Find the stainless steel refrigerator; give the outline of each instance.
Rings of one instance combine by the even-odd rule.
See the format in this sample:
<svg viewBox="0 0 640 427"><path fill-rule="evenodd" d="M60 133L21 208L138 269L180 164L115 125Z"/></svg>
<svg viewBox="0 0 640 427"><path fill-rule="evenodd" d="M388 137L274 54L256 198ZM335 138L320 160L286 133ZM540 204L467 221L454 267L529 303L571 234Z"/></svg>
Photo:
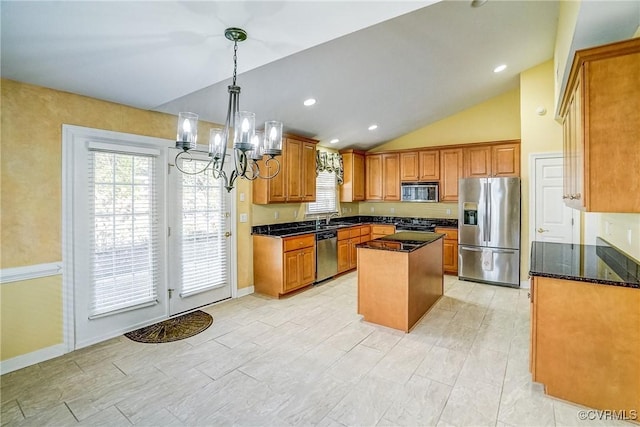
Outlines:
<svg viewBox="0 0 640 427"><path fill-rule="evenodd" d="M519 178L470 178L459 180L459 263L458 276L462 279L515 287L520 287L520 238L521 218L520 209L521 199Z"/></svg>

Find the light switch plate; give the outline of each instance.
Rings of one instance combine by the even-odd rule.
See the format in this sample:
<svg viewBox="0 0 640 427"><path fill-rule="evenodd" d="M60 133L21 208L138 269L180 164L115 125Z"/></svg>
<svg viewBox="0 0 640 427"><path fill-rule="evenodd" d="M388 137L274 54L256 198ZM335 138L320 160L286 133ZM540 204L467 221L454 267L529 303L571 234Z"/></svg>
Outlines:
<svg viewBox="0 0 640 427"><path fill-rule="evenodd" d="M246 223L248 220L248 214L246 213L240 213L239 220L242 223Z"/></svg>

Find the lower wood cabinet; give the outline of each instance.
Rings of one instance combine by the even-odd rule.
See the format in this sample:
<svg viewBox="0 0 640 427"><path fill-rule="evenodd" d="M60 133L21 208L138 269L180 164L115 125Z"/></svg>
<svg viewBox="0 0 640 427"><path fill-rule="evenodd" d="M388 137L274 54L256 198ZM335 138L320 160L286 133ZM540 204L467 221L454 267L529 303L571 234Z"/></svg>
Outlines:
<svg viewBox="0 0 640 427"><path fill-rule="evenodd" d="M436 228L434 232L446 234L443 243L443 269L445 273L456 275L458 274L458 230L450 228Z"/></svg>
<svg viewBox="0 0 640 427"><path fill-rule="evenodd" d="M253 235L253 252L254 288L256 292L277 297L311 284L315 281L316 259L315 234L309 234L300 236L281 238L266 236Z"/></svg>
<svg viewBox="0 0 640 427"><path fill-rule="evenodd" d="M338 262L338 273L342 273L357 268L357 245L371 240L371 227L368 225L363 225L340 230L338 232L337 250Z"/></svg>
<svg viewBox="0 0 640 427"><path fill-rule="evenodd" d="M546 394L595 409L631 413L640 414L640 289L534 276L531 280L531 323L530 368L533 380L544 385Z"/></svg>
<svg viewBox="0 0 640 427"><path fill-rule="evenodd" d="M393 225L388 225L384 224L380 225L376 224L377 225L371 225L371 240L373 240L387 235L394 234L395 232L395 226Z"/></svg>

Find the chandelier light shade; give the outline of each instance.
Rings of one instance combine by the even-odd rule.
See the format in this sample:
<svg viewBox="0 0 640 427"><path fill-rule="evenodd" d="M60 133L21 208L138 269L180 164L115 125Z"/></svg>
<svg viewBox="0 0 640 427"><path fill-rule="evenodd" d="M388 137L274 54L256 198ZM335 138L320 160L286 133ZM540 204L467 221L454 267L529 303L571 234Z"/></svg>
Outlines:
<svg viewBox="0 0 640 427"><path fill-rule="evenodd" d="M210 169L215 179L223 179L225 188L229 191L233 189L235 181L238 177L250 180L260 179L270 179L276 176L280 170L280 161L274 157L282 154L282 141L283 123L278 121L266 121L264 129L264 133L256 132L255 119L255 113L239 110L239 99L241 88L236 85L237 69L237 56L238 42L246 40L248 34L240 28L227 28L224 36L229 40L234 42L233 73L232 83L228 88L229 97L226 120L223 128L214 128L210 130L208 151L209 161L205 167L195 172L187 172L181 168L181 162L193 160L191 153L205 153L197 149L197 114L186 112L179 113L177 135L175 148L181 150L176 156L175 165L182 173L193 174L202 173ZM233 137L232 151L229 155L234 164L232 171L228 176L224 168L230 136ZM259 160L264 160L264 167L268 166L271 161L275 163L274 171L269 175L261 175Z"/></svg>
<svg viewBox="0 0 640 427"><path fill-rule="evenodd" d="M197 145L197 127L198 115L190 112L179 112L177 137L176 142L176 148L180 148L186 150L195 149Z"/></svg>

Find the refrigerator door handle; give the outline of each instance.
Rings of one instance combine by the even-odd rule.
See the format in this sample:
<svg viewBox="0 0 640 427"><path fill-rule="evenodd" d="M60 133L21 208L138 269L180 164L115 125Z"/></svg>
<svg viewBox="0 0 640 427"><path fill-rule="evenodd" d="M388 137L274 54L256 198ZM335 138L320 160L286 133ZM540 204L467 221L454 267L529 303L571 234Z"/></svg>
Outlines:
<svg viewBox="0 0 640 427"><path fill-rule="evenodd" d="M460 248L461 250L465 250L475 252L481 252L484 250L481 248L469 247L461 246Z"/></svg>
<svg viewBox="0 0 640 427"><path fill-rule="evenodd" d="M486 216L487 220L486 225L486 229L485 227L487 237L485 240L490 243L491 239L491 227L492 223L491 212L491 182L489 179L487 184L486 199L485 197L486 205Z"/></svg>
<svg viewBox="0 0 640 427"><path fill-rule="evenodd" d="M496 253L507 254L515 254L515 251L511 250L492 249L491 249L492 251Z"/></svg>

